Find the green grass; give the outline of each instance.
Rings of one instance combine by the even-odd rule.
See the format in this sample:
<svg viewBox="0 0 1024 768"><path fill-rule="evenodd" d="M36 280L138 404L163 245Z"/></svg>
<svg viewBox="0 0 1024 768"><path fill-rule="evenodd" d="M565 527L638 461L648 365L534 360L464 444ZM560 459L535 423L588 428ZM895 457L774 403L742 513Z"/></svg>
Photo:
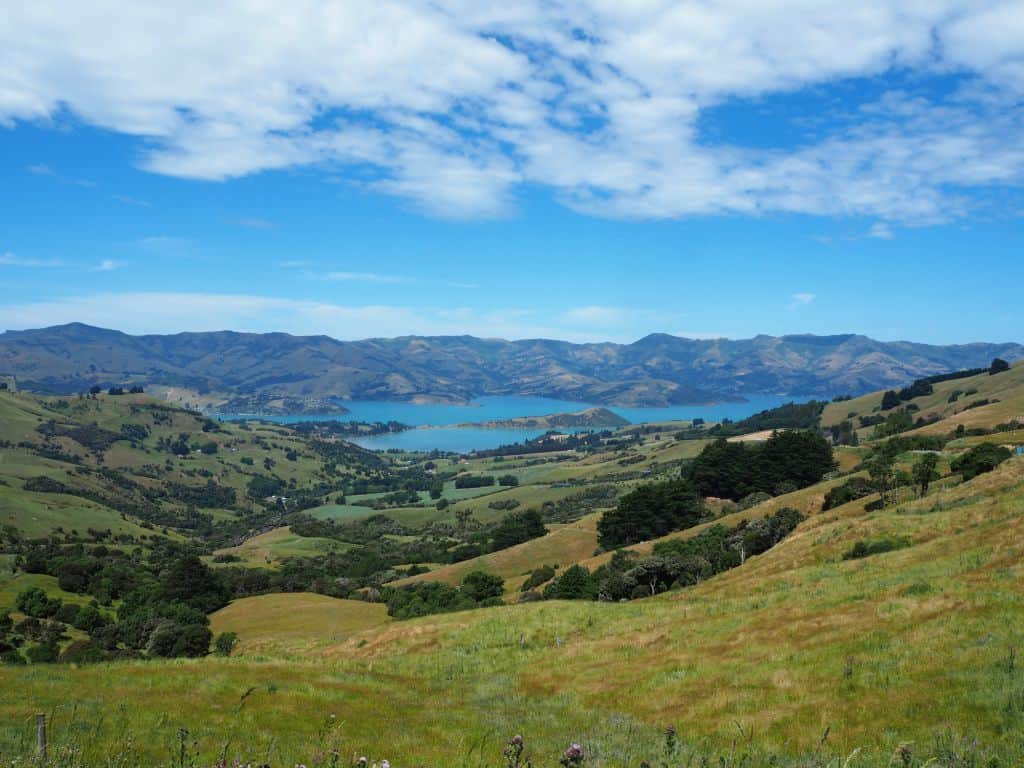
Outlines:
<svg viewBox="0 0 1024 768"><path fill-rule="evenodd" d="M74 705L86 749L109 753L132 732L137 755L166 761L177 726L189 727L207 764L230 739L230 754L257 760L269 753L275 764L305 759L326 740L322 730L333 721L343 749L388 758L396 765L455 764L497 754L508 735L521 731L539 755L555 755L572 738L599 752L595 765L634 765L643 749L655 749L662 727L673 722L685 742L728 748L741 728L761 749L796 756L816 749L828 728L827 750L883 765L903 741L923 755L948 723L1008 757L1024 743L1024 719L1017 704L1024 682L1009 659L1024 637L1024 465L1015 459L994 472L921 500L869 514L857 503L812 516L778 547L697 587L627 604L549 603L504 607L378 625L325 645L321 621L300 616L268 619L291 623L285 651L257 643L239 658L0 670L0 749L15 753L24 742L27 717L36 710L56 712L58 741ZM899 533L911 547L846 563L840 556L854 541ZM251 621L241 605L238 621Z"/></svg>
<svg viewBox="0 0 1024 768"><path fill-rule="evenodd" d="M264 595L237 600L211 616L211 628L215 633L236 632L241 639L235 652L248 655L264 655L269 654L293 656L307 654L317 648L338 644L355 634L380 626L390 621L384 605L350 600L341 600L317 594L305 593L289 593Z"/></svg>
<svg viewBox="0 0 1024 768"><path fill-rule="evenodd" d="M294 534L289 527L281 527L253 537L238 546L219 550L215 554L230 554L239 557L248 565L272 566L289 557L309 557L322 555L331 552L343 552L355 546L328 538L305 537Z"/></svg>

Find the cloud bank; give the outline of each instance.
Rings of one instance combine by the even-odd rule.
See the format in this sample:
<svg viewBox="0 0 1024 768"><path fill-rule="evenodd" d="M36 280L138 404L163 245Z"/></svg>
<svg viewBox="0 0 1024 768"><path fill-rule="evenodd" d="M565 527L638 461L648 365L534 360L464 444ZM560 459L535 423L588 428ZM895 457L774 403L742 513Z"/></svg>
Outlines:
<svg viewBox="0 0 1024 768"><path fill-rule="evenodd" d="M633 2L525 0L508 4L466 0L338 2L332 0L181 2L159 5L113 0L10 3L0 30L0 125L75 120L140 139L140 167L155 173L190 179L223 180L273 170L310 167L376 192L396 196L431 214L453 217L501 217L513 207L517 190L537 184L577 211L608 217L675 218L699 215L787 213L872 218L896 224L929 224L964 217L990 193L1024 183L1024 2L839 0ZM815 100L803 112L818 123L778 146L756 146L733 137L719 110L741 104L752 109L786 93ZM866 82L855 100L831 98L830 89L843 82ZM716 119L725 126L717 139L707 132Z"/></svg>

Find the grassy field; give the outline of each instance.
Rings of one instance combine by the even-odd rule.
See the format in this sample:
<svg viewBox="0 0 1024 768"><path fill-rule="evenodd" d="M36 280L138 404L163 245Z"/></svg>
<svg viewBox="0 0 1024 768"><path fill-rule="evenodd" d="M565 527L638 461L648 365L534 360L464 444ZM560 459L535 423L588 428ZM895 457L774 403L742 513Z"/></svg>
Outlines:
<svg viewBox="0 0 1024 768"><path fill-rule="evenodd" d="M57 738L79 739L83 750L111 751L133 733L133 754L160 761L173 752L176 727L188 727L203 758L210 763L229 741L228 754L246 759L301 760L329 744L409 765L477 762L479 753L496 756L508 735L522 731L538 755L555 755L568 739L580 740L595 754L594 765L630 765L656 747L662 727L674 723L683 741L714 749L748 738L760 753L803 754L820 750L884 764L902 742L919 754L928 754L945 728L974 737L1003 756L1017 754L1024 741L1024 676L1014 654L1024 640L1024 463L1017 459L974 481L886 510L866 514L858 503L814 515L778 547L697 587L627 604L551 603L512 606L371 626L336 643L323 641L332 631L319 600L306 612L237 603L215 619L216 626L246 629L257 639L237 658L0 670L0 743L10 750L27 739L27 716L38 709L55 713ZM910 538L910 548L846 562L840 557L858 539L897 532ZM274 634L289 634L289 649L308 643L311 649L298 659L292 650L274 650ZM336 620L345 634L357 620L345 608Z"/></svg>
<svg viewBox="0 0 1024 768"><path fill-rule="evenodd" d="M270 655L277 656L303 656L326 646L337 645L353 635L378 627L390 621L384 605L337 599L313 593L289 593L264 595L237 600L211 616L211 627L214 632L235 632L241 638L235 652L250 656Z"/></svg>
<svg viewBox="0 0 1024 768"><path fill-rule="evenodd" d="M224 555L234 555L241 558L243 562L255 565L272 566L289 557L297 557L321 555L330 552L342 552L353 546L331 539L308 537L303 537L293 533L289 527L280 527L248 539L239 546L217 550L215 554Z"/></svg>

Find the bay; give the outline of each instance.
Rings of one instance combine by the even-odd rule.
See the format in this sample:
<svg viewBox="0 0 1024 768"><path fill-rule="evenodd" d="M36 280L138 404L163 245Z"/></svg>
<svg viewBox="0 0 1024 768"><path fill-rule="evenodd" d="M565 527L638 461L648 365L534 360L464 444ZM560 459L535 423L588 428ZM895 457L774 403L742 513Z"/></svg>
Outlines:
<svg viewBox="0 0 1024 768"><path fill-rule="evenodd" d="M597 406L593 404L547 398L514 396L487 396L465 405L433 404L381 401L340 401L351 413L340 415L302 415L263 417L267 420L285 424L313 420L326 420L379 422L396 421L420 428L398 433L356 438L351 441L372 450L447 451L463 453L475 450L483 450L526 440L542 435L544 430L459 427L455 425L521 417L573 412ZM645 408L606 406L610 410L636 424L669 421L688 421L698 417L712 423L726 418L737 420L790 401L805 402L809 397L774 395L752 395L744 402ZM567 431L586 431L581 428Z"/></svg>

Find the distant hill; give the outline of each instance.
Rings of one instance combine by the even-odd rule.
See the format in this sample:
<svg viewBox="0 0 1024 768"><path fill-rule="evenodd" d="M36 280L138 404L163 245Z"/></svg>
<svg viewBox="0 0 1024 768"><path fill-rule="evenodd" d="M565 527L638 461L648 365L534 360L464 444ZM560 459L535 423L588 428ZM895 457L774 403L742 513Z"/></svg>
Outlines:
<svg viewBox="0 0 1024 768"><path fill-rule="evenodd" d="M505 429L553 429L576 428L616 428L630 425L628 420L605 408L591 408L576 412L554 414L543 416L520 417L459 425L466 427Z"/></svg>
<svg viewBox="0 0 1024 768"><path fill-rule="evenodd" d="M135 336L76 323L62 326L0 334L0 375L16 375L19 388L52 393L79 392L95 384L103 386L132 382L188 389L221 402L243 394L267 397L463 401L486 395L544 396L584 402L630 406L709 403L762 393L828 396L839 393L859 394L907 384L915 378L957 369L985 366L996 356L1012 361L1024 357L1024 346L1014 343L941 346L903 342L879 342L860 335L756 337L744 340L698 340L657 333L630 344L598 343L577 344L545 339L510 341L471 337L405 337L344 342L324 336L298 337L283 333L253 334L228 331Z"/></svg>

